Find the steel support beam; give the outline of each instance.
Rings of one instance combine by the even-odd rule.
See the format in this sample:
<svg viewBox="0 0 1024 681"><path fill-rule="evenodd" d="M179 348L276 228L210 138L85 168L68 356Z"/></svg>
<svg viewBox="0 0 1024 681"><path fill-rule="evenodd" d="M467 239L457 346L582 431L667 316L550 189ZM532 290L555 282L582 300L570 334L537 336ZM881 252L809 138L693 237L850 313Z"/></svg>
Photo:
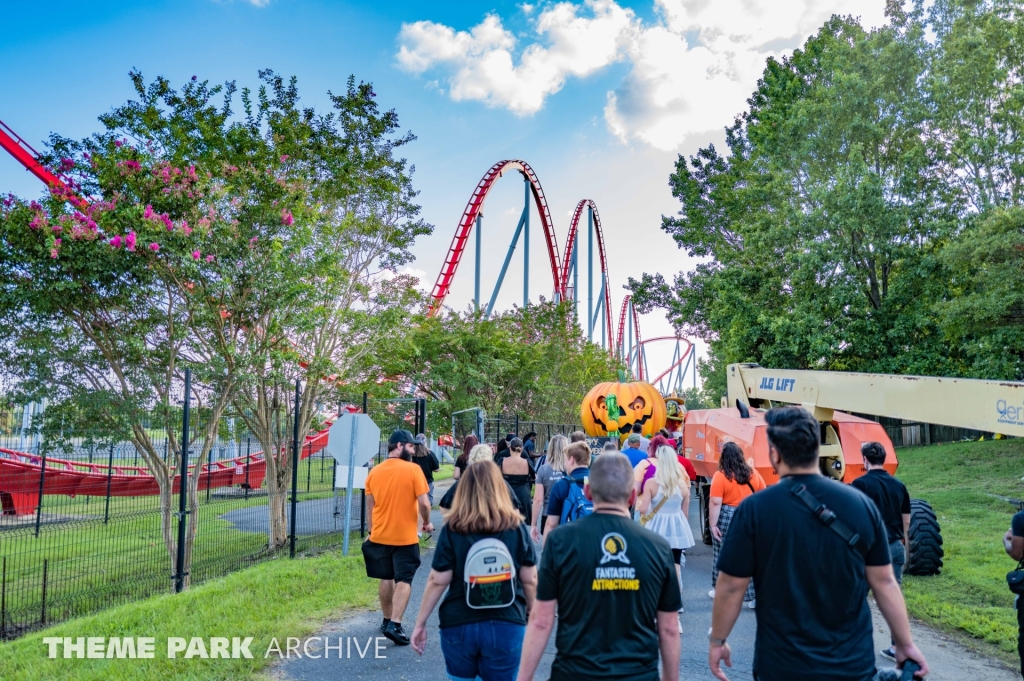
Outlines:
<svg viewBox="0 0 1024 681"><path fill-rule="evenodd" d="M485 318L489 318L492 312L505 276L524 226L524 221L526 217L525 212L519 222L508 251L491 297L485 313Z"/></svg>
<svg viewBox="0 0 1024 681"><path fill-rule="evenodd" d="M524 177L524 209L522 218L524 231L524 272L523 307L526 308L529 304L529 269L530 253L529 230L529 213L530 185L529 180Z"/></svg>
<svg viewBox="0 0 1024 681"><path fill-rule="evenodd" d="M476 220L476 233L475 272L475 297L474 295L475 310L478 314L480 310L480 305L481 301L480 294L481 268L481 249L482 237L481 233L482 227L482 213L478 213Z"/></svg>
<svg viewBox="0 0 1024 681"><path fill-rule="evenodd" d="M593 290L593 211L592 207L588 206L588 220L587 224L588 240L588 320L593 319L594 315ZM593 342L593 337L594 323L590 321L588 332L588 341Z"/></svg>

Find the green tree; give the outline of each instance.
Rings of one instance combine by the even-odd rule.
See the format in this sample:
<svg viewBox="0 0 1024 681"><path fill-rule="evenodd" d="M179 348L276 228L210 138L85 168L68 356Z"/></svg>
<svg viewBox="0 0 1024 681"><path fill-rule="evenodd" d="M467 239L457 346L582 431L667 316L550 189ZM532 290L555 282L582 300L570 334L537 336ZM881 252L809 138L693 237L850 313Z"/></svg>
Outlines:
<svg viewBox="0 0 1024 681"><path fill-rule="evenodd" d="M281 179L302 189L286 233L257 219L242 225L250 240L270 246L261 252L250 296L238 313L255 319L240 335L236 352L243 369L232 401L267 453L269 547L279 547L287 541L286 491L290 483L292 458L290 448L295 379L302 378L298 431L306 434L326 399L339 384L358 379L365 368L367 356L381 340L403 324L422 303L410 277L395 275L396 268L413 260L410 249L416 237L433 231L420 217L411 180L412 168L394 152L416 138L410 134L396 136L398 121L395 111L379 111L371 85L350 78L344 95L330 95L333 110L327 114L299 108L296 81L287 82L270 71L260 73L264 82L254 102L249 92L243 92L248 127L254 136L260 136L269 158L252 158L249 167L256 174L281 159L284 173Z"/></svg>
<svg viewBox="0 0 1024 681"><path fill-rule="evenodd" d="M597 382L615 380L621 365L604 350L586 340L581 328L574 321L571 304L542 303L495 314L489 320L476 313L458 313L447 309L442 315L419 321L383 351L382 372L389 376L401 376L420 393L432 400L430 415L435 428L447 430L452 412L478 406L491 414L516 414L538 420L573 424L578 420L581 397Z"/></svg>
<svg viewBox="0 0 1024 681"><path fill-rule="evenodd" d="M922 297L928 297L939 264L934 254L951 223L923 134L930 113L920 85L928 62L923 27L905 17L894 17L892 25L867 33L854 20L834 17L801 48L780 62L770 58L747 109L726 132L727 157L710 145L688 160L680 157L669 183L682 208L678 217L663 217L663 227L690 255L707 259L669 284L658 274L630 282L639 309L664 308L677 328L710 341L711 357L701 366L710 398L724 394L724 368L729 362L754 361L776 367L933 373L948 369L942 334Z"/></svg>

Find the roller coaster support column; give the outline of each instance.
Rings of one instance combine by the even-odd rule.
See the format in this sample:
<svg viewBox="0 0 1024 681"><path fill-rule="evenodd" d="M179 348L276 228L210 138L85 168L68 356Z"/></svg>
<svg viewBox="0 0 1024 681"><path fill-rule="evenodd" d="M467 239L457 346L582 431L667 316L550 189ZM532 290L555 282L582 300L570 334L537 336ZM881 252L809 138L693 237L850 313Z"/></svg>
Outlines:
<svg viewBox="0 0 1024 681"><path fill-rule="evenodd" d="M485 314L485 318L489 318L493 310L494 306L505 276L519 239L528 218L528 213L529 205L527 204L519 222L508 251L487 308Z"/></svg>
<svg viewBox="0 0 1024 681"><path fill-rule="evenodd" d="M580 318L579 293L579 270L578 265L579 239L577 235L573 245L572 259L573 281L573 302L578 322Z"/></svg>
<svg viewBox="0 0 1024 681"><path fill-rule="evenodd" d="M524 277L523 306L525 309L529 303L529 262L530 258L529 225L529 214L530 184L528 179L524 177L524 210L523 214L524 234Z"/></svg>
<svg viewBox="0 0 1024 681"><path fill-rule="evenodd" d="M593 290L593 211L592 207L588 206L588 319L589 323L588 336L588 341L592 342L593 338L594 322L592 321L594 317Z"/></svg>
<svg viewBox="0 0 1024 681"><path fill-rule="evenodd" d="M476 234L475 273L475 294L474 298L475 310L479 314L481 301L480 296L481 259L481 245L482 213L478 213L476 220Z"/></svg>
<svg viewBox="0 0 1024 681"><path fill-rule="evenodd" d="M590 321L590 326L591 332L595 326L603 310L605 297L605 290L603 283L598 300L597 306ZM602 347L604 347L604 337L605 333L604 328L605 324L602 324Z"/></svg>
<svg viewBox="0 0 1024 681"><path fill-rule="evenodd" d="M631 299L629 309L626 310L626 322L627 336L629 339L629 352L626 356L629 370L631 375L636 376L636 372L633 371L633 365L634 361L633 352L633 302Z"/></svg>

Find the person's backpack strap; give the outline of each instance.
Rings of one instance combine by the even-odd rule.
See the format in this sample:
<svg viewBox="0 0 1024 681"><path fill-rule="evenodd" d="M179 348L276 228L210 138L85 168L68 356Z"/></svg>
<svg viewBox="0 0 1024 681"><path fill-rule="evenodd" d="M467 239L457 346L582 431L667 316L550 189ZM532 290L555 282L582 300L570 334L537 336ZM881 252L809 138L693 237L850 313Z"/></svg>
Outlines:
<svg viewBox="0 0 1024 681"><path fill-rule="evenodd" d="M868 549L860 536L834 514L825 504L821 502L808 491L806 485L801 484L790 487L791 493L801 500L822 523L842 538L847 545L860 554L862 558L866 559Z"/></svg>
<svg viewBox="0 0 1024 681"><path fill-rule="evenodd" d="M756 493L756 491L749 480L748 480L746 484L746 485L750 490L752 494Z"/></svg>

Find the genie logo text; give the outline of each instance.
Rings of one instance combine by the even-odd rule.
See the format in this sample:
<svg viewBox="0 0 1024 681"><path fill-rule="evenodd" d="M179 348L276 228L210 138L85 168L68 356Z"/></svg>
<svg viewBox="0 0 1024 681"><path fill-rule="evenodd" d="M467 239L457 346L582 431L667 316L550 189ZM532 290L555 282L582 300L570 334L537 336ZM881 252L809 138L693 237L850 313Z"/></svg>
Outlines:
<svg viewBox="0 0 1024 681"><path fill-rule="evenodd" d="M1010 404L1005 400L999 399L996 404L997 412L999 416L998 422L1001 423L1016 425L1024 425L1024 405L1014 405Z"/></svg>

